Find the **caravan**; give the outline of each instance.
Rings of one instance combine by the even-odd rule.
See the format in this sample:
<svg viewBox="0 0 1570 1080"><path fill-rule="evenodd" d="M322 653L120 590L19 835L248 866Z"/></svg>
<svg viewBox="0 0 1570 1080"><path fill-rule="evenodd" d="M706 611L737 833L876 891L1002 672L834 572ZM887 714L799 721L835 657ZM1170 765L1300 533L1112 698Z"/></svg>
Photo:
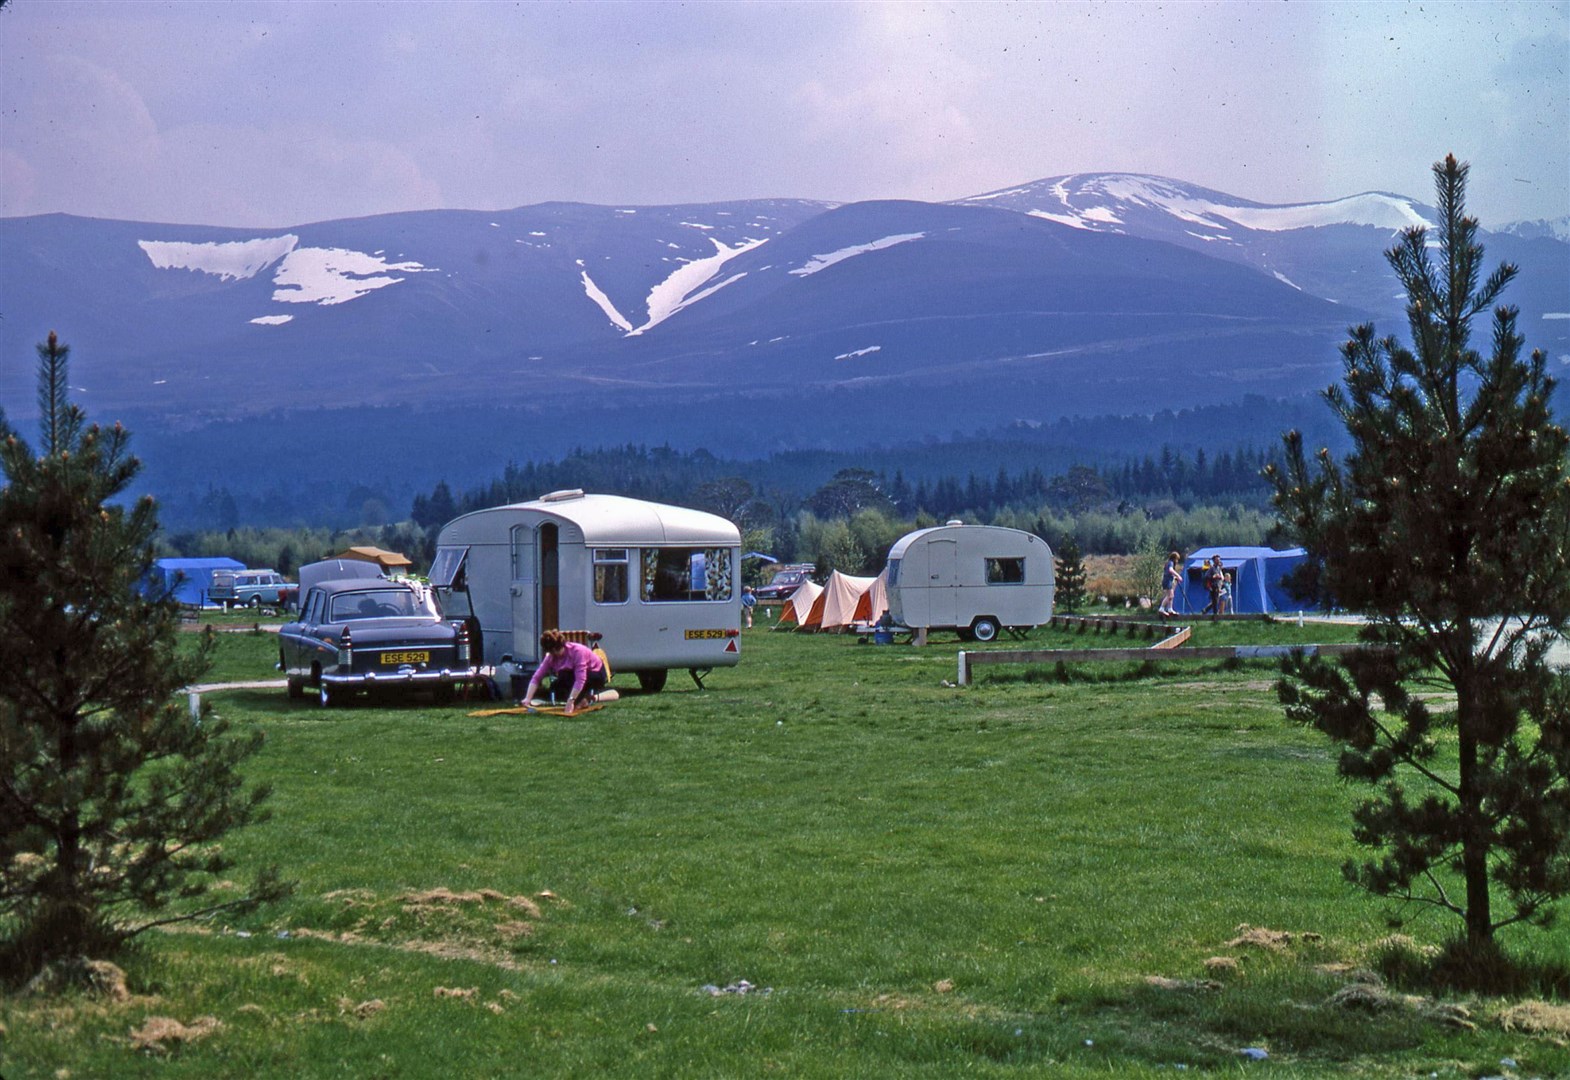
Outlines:
<svg viewBox="0 0 1570 1080"><path fill-rule="evenodd" d="M662 689L669 669L686 667L699 682L708 669L737 664L740 650L740 533L734 524L713 514L618 496L589 494L577 489L552 493L537 500L468 513L444 525L429 578L448 617L467 620L488 665L509 654L516 662L538 661L538 638L545 629L581 630L598 635L616 673L635 673L646 692Z"/></svg>
<svg viewBox="0 0 1570 1080"><path fill-rule="evenodd" d="M945 525L911 532L891 547L886 573L889 609L894 620L913 629L955 629L962 637L984 642L994 640L1002 628L1028 628L1047 623L1052 617L1055 583L1053 557L1047 542L1030 533L1004 527L971 525L952 520Z"/></svg>

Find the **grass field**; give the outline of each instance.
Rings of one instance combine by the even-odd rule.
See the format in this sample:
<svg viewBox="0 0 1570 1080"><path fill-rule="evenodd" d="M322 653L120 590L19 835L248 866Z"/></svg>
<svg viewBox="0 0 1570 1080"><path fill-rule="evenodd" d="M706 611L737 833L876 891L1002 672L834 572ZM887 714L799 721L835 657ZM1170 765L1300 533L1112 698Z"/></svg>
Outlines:
<svg viewBox="0 0 1570 1080"><path fill-rule="evenodd" d="M148 936L126 963L128 997L0 998L0 1076L18 1077L955 1076L1168 1076L1177 1070L1288 1076L1570 1076L1560 1008L1355 989L1391 933L1387 907L1342 883L1352 791L1336 782L1332 746L1281 719L1268 663L1082 666L1057 673L989 666L970 689L953 689L956 645L858 646L854 638L747 631L741 667L714 672L702 693L677 672L664 694L636 695L582 718L469 717L473 705L319 708L272 690L211 694L214 709L265 730L269 741L247 773L274 786L273 819L226 842L246 866L276 860L299 884L293 900L243 919ZM1197 627L1193 644L1347 640L1347 628L1243 623ZM270 634L223 634L214 679L275 678ZM1522 931L1505 938L1511 950L1547 963L1570 964L1570 935ZM1451 927L1430 919L1405 927L1418 948L1440 941ZM1092 637L1037 631L1032 647L1086 647ZM168 1037L145 1049L159 1016L187 1026Z"/></svg>

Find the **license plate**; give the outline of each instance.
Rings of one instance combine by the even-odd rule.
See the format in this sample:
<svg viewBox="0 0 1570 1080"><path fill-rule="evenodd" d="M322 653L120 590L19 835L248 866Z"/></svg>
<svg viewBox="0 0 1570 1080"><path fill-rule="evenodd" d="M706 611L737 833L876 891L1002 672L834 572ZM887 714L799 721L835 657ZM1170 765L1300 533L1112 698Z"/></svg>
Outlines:
<svg viewBox="0 0 1570 1080"><path fill-rule="evenodd" d="M730 636L728 631L721 629L702 629L694 630L690 629L685 632L685 640L708 639L722 639Z"/></svg>
<svg viewBox="0 0 1570 1080"><path fill-rule="evenodd" d="M426 663L430 661L430 653L426 651L401 651L397 652L385 652L381 654L380 661L381 665L396 665Z"/></svg>

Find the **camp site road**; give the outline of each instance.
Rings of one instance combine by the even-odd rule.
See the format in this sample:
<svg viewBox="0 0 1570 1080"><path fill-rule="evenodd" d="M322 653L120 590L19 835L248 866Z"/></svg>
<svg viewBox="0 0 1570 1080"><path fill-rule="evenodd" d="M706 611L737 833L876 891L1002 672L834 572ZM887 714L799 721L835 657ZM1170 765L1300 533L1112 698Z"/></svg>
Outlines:
<svg viewBox="0 0 1570 1080"><path fill-rule="evenodd" d="M219 691L241 689L281 689L286 687L286 679L281 679L196 684L185 687L181 692L199 694Z"/></svg>

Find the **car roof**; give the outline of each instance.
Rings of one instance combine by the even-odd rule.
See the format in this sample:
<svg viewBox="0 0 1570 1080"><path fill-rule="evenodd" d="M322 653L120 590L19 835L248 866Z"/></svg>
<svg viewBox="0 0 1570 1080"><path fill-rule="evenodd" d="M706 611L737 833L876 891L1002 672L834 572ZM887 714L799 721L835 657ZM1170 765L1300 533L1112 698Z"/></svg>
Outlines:
<svg viewBox="0 0 1570 1080"><path fill-rule="evenodd" d="M390 589L407 590L413 589L409 584L384 578L358 578L354 579L340 579L318 582L312 588L330 594L355 591L385 591Z"/></svg>

